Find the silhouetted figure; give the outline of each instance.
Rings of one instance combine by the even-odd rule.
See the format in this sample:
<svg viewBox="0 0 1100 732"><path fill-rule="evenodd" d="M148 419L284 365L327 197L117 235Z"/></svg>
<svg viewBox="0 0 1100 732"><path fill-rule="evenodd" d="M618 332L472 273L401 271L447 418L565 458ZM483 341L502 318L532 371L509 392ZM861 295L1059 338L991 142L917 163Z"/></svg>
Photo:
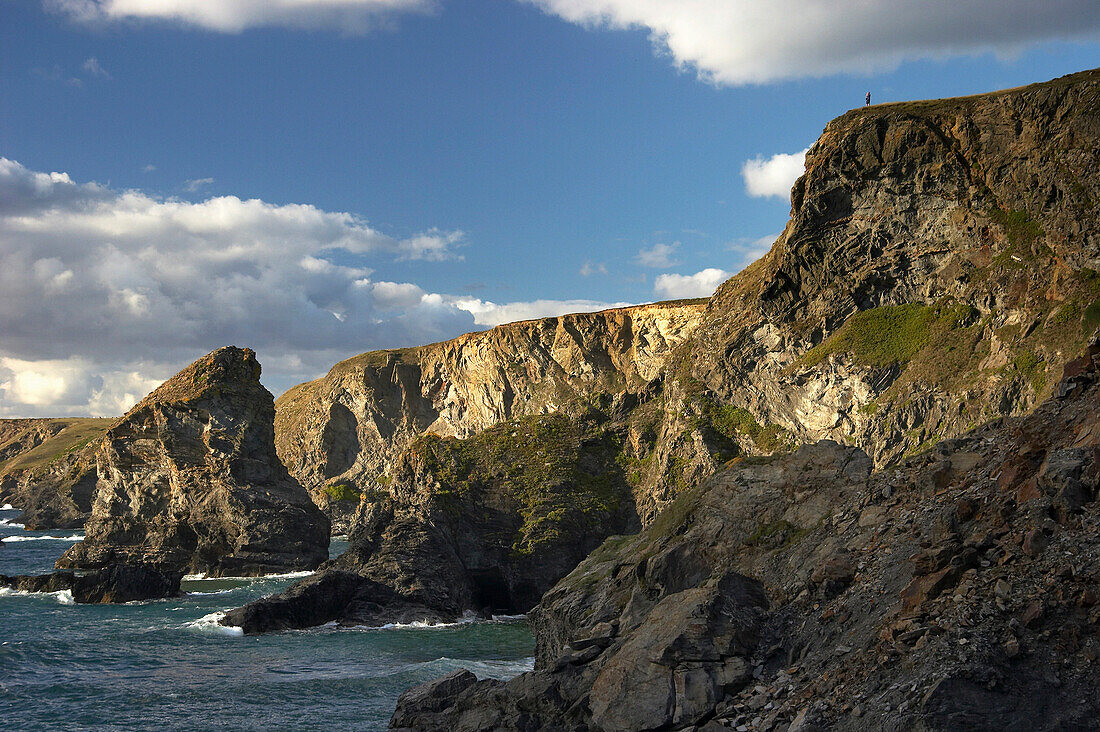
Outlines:
<svg viewBox="0 0 1100 732"><path fill-rule="evenodd" d="M871 93L869 90L866 94L865 101L865 106L869 106L871 102Z"/></svg>

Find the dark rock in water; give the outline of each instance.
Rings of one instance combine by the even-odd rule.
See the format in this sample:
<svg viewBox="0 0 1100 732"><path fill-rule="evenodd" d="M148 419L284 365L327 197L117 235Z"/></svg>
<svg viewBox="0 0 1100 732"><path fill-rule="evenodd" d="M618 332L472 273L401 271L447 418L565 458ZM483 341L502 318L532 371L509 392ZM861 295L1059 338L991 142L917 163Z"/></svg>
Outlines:
<svg viewBox="0 0 1100 732"><path fill-rule="evenodd" d="M123 603L127 602L172 597L179 594L182 572L161 566L139 565L114 565L80 575L70 572L58 572L42 575L21 575L9 577L0 575L0 586L24 592L54 592L70 590L76 603L87 604Z"/></svg>
<svg viewBox="0 0 1100 732"><path fill-rule="evenodd" d="M336 570L328 570L299 582L283 593L259 599L240 608L228 611L220 621L222 625L241 628L247 634L313 627L335 621L347 624L378 626L390 623L436 622L444 619L426 607L406 600L389 588L355 573Z"/></svg>
<svg viewBox="0 0 1100 732"><path fill-rule="evenodd" d="M274 447L272 395L259 383L260 367L251 350L226 346L198 360L146 397L106 433L95 454L99 478L84 541L69 549L58 562L58 568L93 569L117 564L146 563L169 566L185 572L222 576L248 576L315 568L327 558L329 522L278 460Z"/></svg>

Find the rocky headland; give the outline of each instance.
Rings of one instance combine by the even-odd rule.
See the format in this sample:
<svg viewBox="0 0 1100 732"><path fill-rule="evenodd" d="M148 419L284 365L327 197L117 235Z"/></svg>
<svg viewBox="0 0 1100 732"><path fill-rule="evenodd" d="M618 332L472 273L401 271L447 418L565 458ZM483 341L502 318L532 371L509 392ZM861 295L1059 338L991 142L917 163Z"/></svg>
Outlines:
<svg viewBox="0 0 1100 732"><path fill-rule="evenodd" d="M507 682L481 681L462 671L406 693L391 722L394 729L1062 729L1095 726L1098 693L1097 528L1099 347L1093 335L1100 321L1100 238L1094 206L1100 198L1100 71L976 97L858 109L830 123L807 157L807 170L792 192L792 218L769 254L718 289L689 338L674 350L631 414L657 404L648 451L631 454L664 478L630 483L642 533L611 538L547 593L529 615L537 638L536 670ZM684 463L669 446L716 434L734 444L720 460L669 480Z"/></svg>
<svg viewBox="0 0 1100 732"><path fill-rule="evenodd" d="M260 367L252 350L228 347L212 352L181 371L141 401L103 435L93 448L98 479L84 538L59 559L58 568L99 569L118 564L150 564L181 572L221 576L245 576L313 569L327 558L329 523L304 490L288 473L274 452L273 398L259 382Z"/></svg>

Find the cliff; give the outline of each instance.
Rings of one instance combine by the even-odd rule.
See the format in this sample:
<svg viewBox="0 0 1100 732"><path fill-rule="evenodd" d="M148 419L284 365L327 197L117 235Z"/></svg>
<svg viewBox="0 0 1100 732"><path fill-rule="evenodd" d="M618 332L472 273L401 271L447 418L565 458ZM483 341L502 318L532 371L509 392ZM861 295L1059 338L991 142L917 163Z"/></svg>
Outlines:
<svg viewBox="0 0 1100 732"><path fill-rule="evenodd" d="M1100 72L1088 71L1045 83L975 97L885 105L855 110L829 123L806 157L806 173L793 188L791 220L767 256L720 287L710 302L691 351L691 372L723 401L747 408L760 421L781 425L802 441L830 438L861 446L881 465L1000 416L1027 412L1048 395L1063 363L1075 353L1100 322L1100 146Z"/></svg>
<svg viewBox="0 0 1100 732"><path fill-rule="evenodd" d="M383 489L397 457L417 434L465 437L515 417L561 411L573 414L601 395L642 395L631 435L635 499L644 524L683 489L696 485L736 453L761 454L825 438L861 447L881 466L1003 415L1024 414L1048 395L1060 368L1100 322L1100 233L1094 208L1100 200L1100 72L1090 71L1041 84L968 98L882 105L853 111L829 123L807 156L807 170L793 190L791 220L769 253L719 288L709 302L667 303L512 324L427 347L365 354L339 364L324 378L292 389L277 401L278 451L294 475L313 491L344 484L357 492Z"/></svg>
<svg viewBox="0 0 1100 732"><path fill-rule="evenodd" d="M0 504L10 504L22 510L19 521L29 529L81 528L89 516L97 478L93 445L116 420L88 418L0 420Z"/></svg>
<svg viewBox="0 0 1100 732"><path fill-rule="evenodd" d="M1095 570L1100 521L1100 341L1094 341L1084 356L1068 365L1053 397L1025 418L1002 419L885 470L872 473L872 462L863 451L827 440L779 457L743 459L678 499L640 534L610 538L546 595L531 614L537 642L536 670L507 681L483 680L463 670L403 694L390 726L402 730L528 730L785 729L1082 729L1095 727L1100 687L1094 665L1100 651L1100 577Z"/></svg>
<svg viewBox="0 0 1100 732"><path fill-rule="evenodd" d="M549 592L530 614L537 638L537 670L502 684L459 672L403 695L391 725L398 729L691 729L746 728L931 729L1078 728L1096 720L1097 576L1088 567L1100 544L1096 528L1100 345L1086 343L1100 324L1100 177L1100 71L1088 71L1046 83L974 97L858 109L832 121L808 154L806 174L793 187L791 220L769 253L718 289L690 338L674 349L627 421L634 425L649 411L648 439L628 439L647 479L633 485L643 532L609 539Z"/></svg>
<svg viewBox="0 0 1100 732"><path fill-rule="evenodd" d="M299 484L290 477L274 452L273 398L259 382L260 368L251 350L226 347L206 355L161 385L112 426L93 448L98 478L85 540L73 546L58 562L58 568L94 569L116 564L147 564L186 572L239 576L315 568L327 558L329 524Z"/></svg>
<svg viewBox="0 0 1100 732"><path fill-rule="evenodd" d="M671 350L686 340L703 315L704 300L648 305L514 323L424 347L367 353L339 363L322 379L296 386L276 400L277 451L294 476L310 489L343 484L360 491L383 488L398 456L411 440L423 434L465 438L509 419L555 412L577 413L596 396L640 389L658 376Z"/></svg>

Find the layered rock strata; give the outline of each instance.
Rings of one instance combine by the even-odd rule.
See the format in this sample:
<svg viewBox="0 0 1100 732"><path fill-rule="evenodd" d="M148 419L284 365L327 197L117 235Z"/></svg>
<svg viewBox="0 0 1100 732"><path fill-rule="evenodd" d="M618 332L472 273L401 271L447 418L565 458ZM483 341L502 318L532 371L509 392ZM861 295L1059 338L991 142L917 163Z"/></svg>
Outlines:
<svg viewBox="0 0 1100 732"><path fill-rule="evenodd" d="M274 450L273 398L259 382L260 368L252 351L228 346L199 359L151 393L108 430L94 449L98 480L85 540L69 549L58 562L58 568L94 569L116 564L153 564L191 573L225 576L255 575L315 568L327 558L329 522L278 459Z"/></svg>

